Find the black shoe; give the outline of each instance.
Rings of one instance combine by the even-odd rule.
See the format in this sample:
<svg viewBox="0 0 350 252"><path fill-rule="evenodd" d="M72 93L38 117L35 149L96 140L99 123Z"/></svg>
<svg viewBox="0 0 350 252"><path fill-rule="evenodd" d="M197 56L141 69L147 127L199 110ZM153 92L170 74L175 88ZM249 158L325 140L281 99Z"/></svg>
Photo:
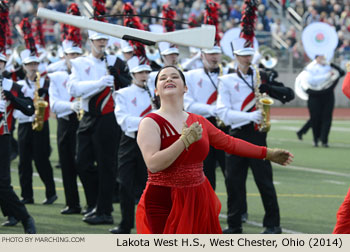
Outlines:
<svg viewBox="0 0 350 252"><path fill-rule="evenodd" d="M314 142L314 146L313 144L314 147L318 147L318 142Z"/></svg>
<svg viewBox="0 0 350 252"><path fill-rule="evenodd" d="M29 199L25 199L25 198L21 200L21 203L26 204L34 204L34 199L33 198Z"/></svg>
<svg viewBox="0 0 350 252"><path fill-rule="evenodd" d="M244 213L241 215L241 219L242 223L246 223L248 219L248 213Z"/></svg>
<svg viewBox="0 0 350 252"><path fill-rule="evenodd" d="M61 214L67 214L65 215L72 214L80 214L81 212L81 208L79 207L71 207L67 206L67 207L61 210Z"/></svg>
<svg viewBox="0 0 350 252"><path fill-rule="evenodd" d="M61 169L61 165L59 163L55 165L56 170L57 169Z"/></svg>
<svg viewBox="0 0 350 252"><path fill-rule="evenodd" d="M241 227L233 228L229 227L229 228L223 230L223 234L242 234L242 229Z"/></svg>
<svg viewBox="0 0 350 252"><path fill-rule="evenodd" d="M44 205L48 205L52 204L58 199L57 195L54 195L46 199L41 203Z"/></svg>
<svg viewBox="0 0 350 252"><path fill-rule="evenodd" d="M91 207L87 206L87 208L86 206L84 210L82 210L81 214L85 216L85 215L89 213L95 209L95 207Z"/></svg>
<svg viewBox="0 0 350 252"><path fill-rule="evenodd" d="M298 131L297 133L296 131L297 137L301 142L303 140L302 135L302 133Z"/></svg>
<svg viewBox="0 0 350 252"><path fill-rule="evenodd" d="M95 214L93 215L88 217L84 217L82 220L87 223L91 225L108 224L112 224L114 223L113 218L111 215L102 214L100 215Z"/></svg>
<svg viewBox="0 0 350 252"><path fill-rule="evenodd" d="M121 227L116 227L112 229L109 229L110 233L115 234L129 234L131 233L130 229L126 229Z"/></svg>
<svg viewBox="0 0 350 252"><path fill-rule="evenodd" d="M2 222L2 226L14 226L19 222L15 217L11 216L9 216L7 220L7 222L6 220L3 224Z"/></svg>
<svg viewBox="0 0 350 252"><path fill-rule="evenodd" d="M322 147L327 148L329 148L329 145L326 143L322 143Z"/></svg>
<svg viewBox="0 0 350 252"><path fill-rule="evenodd" d="M85 214L84 213L84 218L86 218L96 214L96 212L97 208L95 206L91 211Z"/></svg>
<svg viewBox="0 0 350 252"><path fill-rule="evenodd" d="M265 228L266 229L262 232L260 233L263 234L281 234L282 232L282 231L281 227L277 226L273 227L269 227Z"/></svg>
<svg viewBox="0 0 350 252"><path fill-rule="evenodd" d="M27 219L22 221L22 224L24 228L25 233L28 234L36 234L36 229L35 225L34 220L32 217L28 217Z"/></svg>

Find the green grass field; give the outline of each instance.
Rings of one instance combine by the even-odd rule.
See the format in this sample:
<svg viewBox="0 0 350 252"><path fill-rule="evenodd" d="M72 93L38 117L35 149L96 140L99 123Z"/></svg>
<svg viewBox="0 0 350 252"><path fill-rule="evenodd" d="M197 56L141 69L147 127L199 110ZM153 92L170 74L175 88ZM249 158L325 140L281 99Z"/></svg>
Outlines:
<svg viewBox="0 0 350 252"><path fill-rule="evenodd" d="M298 140L295 133L305 121L299 120L280 120L273 122L271 131L268 138L269 146L288 149L295 155L294 162L288 167L273 165L275 186L277 191L281 217L281 223L284 233L331 233L336 220L336 213L348 190L350 183L350 164L349 160L350 150L350 120L333 121L329 142L330 148L316 148L312 146L312 134L310 130L302 142ZM81 221L82 215L62 216L59 211L64 207L64 197L60 170L54 168L57 192L59 198L53 205L45 206L40 204L44 199L44 186L36 173L34 179L35 205L27 205L28 210L35 219L38 233L83 233L88 234L109 233L108 229L118 224L120 220L120 211L119 204L114 204L114 217L115 225L107 225L91 226ZM264 212L259 194L251 173L249 173L247 182L248 222L243 225L243 233L260 233L262 229L261 224ZM217 168L217 194L223 204L220 218L222 227L226 228L226 191L221 171ZM56 122L53 118L50 122L51 134L51 144L53 148L51 159L53 166L57 164ZM17 170L18 160L12 162L12 185L19 196L18 174ZM24 233L21 223L14 227L0 227L0 234ZM81 204L85 204L82 185L80 186ZM1 214L0 223L6 220Z"/></svg>

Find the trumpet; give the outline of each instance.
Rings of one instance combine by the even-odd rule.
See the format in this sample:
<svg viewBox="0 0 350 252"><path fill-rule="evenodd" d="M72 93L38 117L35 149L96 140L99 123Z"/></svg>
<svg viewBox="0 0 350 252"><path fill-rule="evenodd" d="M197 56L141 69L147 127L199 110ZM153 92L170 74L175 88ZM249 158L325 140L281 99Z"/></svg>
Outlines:
<svg viewBox="0 0 350 252"><path fill-rule="evenodd" d="M259 131L262 132L267 132L269 131L271 127L270 116L270 108L273 103L274 103L273 99L269 97L266 93L262 94L260 93L259 88L261 81L260 73L258 69L255 65L252 65L256 72L256 77L255 94L256 100L257 98L256 105L257 109L261 110L262 112L263 118L262 122L258 126Z"/></svg>

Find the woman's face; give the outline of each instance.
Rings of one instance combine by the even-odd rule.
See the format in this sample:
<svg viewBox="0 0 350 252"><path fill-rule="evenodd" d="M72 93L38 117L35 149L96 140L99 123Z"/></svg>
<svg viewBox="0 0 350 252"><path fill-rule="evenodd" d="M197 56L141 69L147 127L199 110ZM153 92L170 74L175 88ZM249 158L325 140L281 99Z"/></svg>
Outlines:
<svg viewBox="0 0 350 252"><path fill-rule="evenodd" d="M182 79L180 74L177 69L176 69L172 67L169 67L162 70L161 71L158 76L156 88L155 93L161 97L163 96L177 94L181 97L187 91L187 87L186 87L184 82Z"/></svg>

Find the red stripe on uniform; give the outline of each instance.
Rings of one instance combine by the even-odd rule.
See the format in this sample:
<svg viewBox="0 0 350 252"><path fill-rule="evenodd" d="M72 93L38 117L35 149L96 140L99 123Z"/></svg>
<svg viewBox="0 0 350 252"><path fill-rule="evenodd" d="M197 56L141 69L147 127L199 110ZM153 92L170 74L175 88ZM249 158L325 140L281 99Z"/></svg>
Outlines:
<svg viewBox="0 0 350 252"><path fill-rule="evenodd" d="M141 113L140 117L142 117L147 114L152 110L152 106L150 104L149 107L148 107Z"/></svg>
<svg viewBox="0 0 350 252"><path fill-rule="evenodd" d="M247 104L249 104L255 97L254 93L252 91L243 102L241 107L241 111L243 111L243 110Z"/></svg>
<svg viewBox="0 0 350 252"><path fill-rule="evenodd" d="M217 91L214 91L210 97L209 98L207 102L208 105L209 103L209 105L216 101L217 99Z"/></svg>

